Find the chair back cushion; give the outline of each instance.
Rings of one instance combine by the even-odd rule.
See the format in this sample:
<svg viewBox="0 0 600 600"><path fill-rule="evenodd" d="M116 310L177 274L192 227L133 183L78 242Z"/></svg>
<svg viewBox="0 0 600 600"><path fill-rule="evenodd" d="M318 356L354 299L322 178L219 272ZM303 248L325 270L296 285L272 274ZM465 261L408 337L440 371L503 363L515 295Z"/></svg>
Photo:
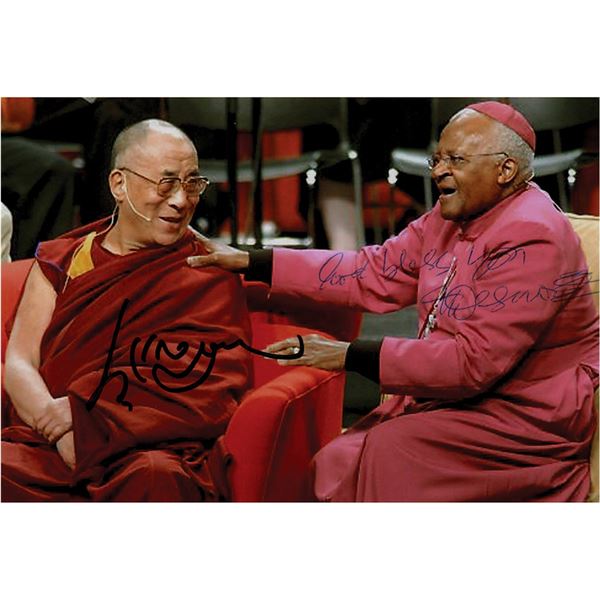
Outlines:
<svg viewBox="0 0 600 600"><path fill-rule="evenodd" d="M581 241L582 247L587 259L594 300L597 309L599 305L599 240L600 218L595 216L568 214L569 219L574 229L579 236ZM591 486L588 500L598 502L599 498L599 426L597 425L596 431L593 442L590 460ZM595 398L596 414L599 415L599 390L596 390Z"/></svg>
<svg viewBox="0 0 600 600"><path fill-rule="evenodd" d="M597 308L599 307L600 292L599 279L599 242L600 218L596 216L586 215L577 215L569 213L567 215L575 231L581 240L582 248L587 259L592 289L594 293L593 298Z"/></svg>
<svg viewBox="0 0 600 600"><path fill-rule="evenodd" d="M1 338L2 342L1 347L1 351L2 363L4 363L6 346L8 340L7 329L13 318L19 302L27 276L33 264L33 259L28 259L7 263L2 263L1 270L1 317L2 325Z"/></svg>
<svg viewBox="0 0 600 600"><path fill-rule="evenodd" d="M289 324L316 330L326 333L338 340L351 341L358 337L362 321L362 313L355 309L340 307L331 308L302 300L269 296L270 288L265 284L257 282L244 282L247 295L248 307L251 312L253 320L283 325Z"/></svg>

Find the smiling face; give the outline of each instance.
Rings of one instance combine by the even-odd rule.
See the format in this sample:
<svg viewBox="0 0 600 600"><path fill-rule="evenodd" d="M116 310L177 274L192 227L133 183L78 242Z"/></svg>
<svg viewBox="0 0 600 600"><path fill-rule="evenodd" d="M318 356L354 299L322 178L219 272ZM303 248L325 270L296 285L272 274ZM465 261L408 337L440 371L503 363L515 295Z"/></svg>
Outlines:
<svg viewBox="0 0 600 600"><path fill-rule="evenodd" d="M453 156L466 158L456 164L448 164L449 161L440 160L432 171L432 177L440 192L439 201L441 214L444 219L456 221L466 220L487 211L510 193L511 183L516 174L517 168L514 160L498 154L487 156L469 156L506 151L493 145L497 138L497 123L485 115L468 111L455 118L446 126L441 135L435 156L442 158Z"/></svg>
<svg viewBox="0 0 600 600"><path fill-rule="evenodd" d="M178 177L183 180L199 174L196 150L187 137L175 128L158 127L150 130L140 141L127 148L119 158L117 168L111 172L110 179L111 190L119 206L119 218L117 224L122 237L130 248L140 248L160 245L165 246L177 242L185 233L199 200L199 196L188 196L181 185L176 192L164 197L158 193L157 185L143 178L147 178L157 182L164 177ZM144 177L138 176L130 171L134 171Z"/></svg>

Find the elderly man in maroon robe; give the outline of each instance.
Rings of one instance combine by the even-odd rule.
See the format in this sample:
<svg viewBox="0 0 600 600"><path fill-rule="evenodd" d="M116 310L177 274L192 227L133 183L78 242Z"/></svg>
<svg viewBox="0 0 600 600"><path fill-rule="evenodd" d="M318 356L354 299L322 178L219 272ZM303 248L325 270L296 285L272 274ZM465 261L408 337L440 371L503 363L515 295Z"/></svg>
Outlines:
<svg viewBox="0 0 600 600"><path fill-rule="evenodd" d="M593 399L598 383L598 315L592 300L588 268L578 240L568 219L531 179L536 135L527 120L512 107L496 102L472 104L455 115L444 129L429 166L440 194L436 207L380 246L367 247L357 252L273 250L244 253L205 240L206 255L189 259L193 266L219 265L228 270L247 270L247 277L271 282L272 292L383 313L417 303L420 325L418 340L387 336L378 342L355 340L351 344L314 337L305 340L303 357L293 362L332 370L351 369L377 380L385 397L380 406L319 452L315 460L315 494L322 501L583 501L589 490L589 455L596 422ZM284 340L268 348L273 352L294 348L294 340Z"/></svg>
<svg viewBox="0 0 600 600"><path fill-rule="evenodd" d="M146 120L123 131L114 144L109 185L117 204L114 216L40 245L15 317L6 354L4 387L12 403L12 416L2 429L2 500L180 501L217 500L227 496L222 464L225 452L219 440L248 383L249 355L238 342L250 343L249 321L239 276L219 270L196 271L185 265L185 257L203 251L188 226L208 181L200 175L195 147L184 133L165 121Z"/></svg>

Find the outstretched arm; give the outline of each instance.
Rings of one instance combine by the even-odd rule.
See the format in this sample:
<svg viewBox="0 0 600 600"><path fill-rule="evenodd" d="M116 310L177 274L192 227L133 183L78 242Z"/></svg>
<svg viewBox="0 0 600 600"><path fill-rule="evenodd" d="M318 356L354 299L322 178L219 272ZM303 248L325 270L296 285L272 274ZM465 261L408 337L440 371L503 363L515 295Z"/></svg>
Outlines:
<svg viewBox="0 0 600 600"><path fill-rule="evenodd" d="M377 313L387 312L408 306L415 302L423 240L422 232L426 216L412 223L398 235L389 239L381 246L367 246L356 252L338 252L327 250L292 250L288 249L240 251L195 233L207 254L189 257L188 264L193 267L218 267L227 271L244 272L247 279L263 281L270 284L274 293L335 305L347 306Z"/></svg>

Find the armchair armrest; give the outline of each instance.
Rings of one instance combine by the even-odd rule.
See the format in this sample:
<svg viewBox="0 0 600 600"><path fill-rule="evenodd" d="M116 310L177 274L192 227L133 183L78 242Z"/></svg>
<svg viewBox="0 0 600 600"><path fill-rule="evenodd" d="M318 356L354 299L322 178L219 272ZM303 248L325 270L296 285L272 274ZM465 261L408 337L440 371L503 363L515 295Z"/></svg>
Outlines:
<svg viewBox="0 0 600 600"><path fill-rule="evenodd" d="M232 500L237 501L306 501L312 499L311 460L317 451L341 432L343 400L345 376L344 372L330 372L308 367L289 367L289 371L247 393L232 418L224 436L225 446L232 457L229 472Z"/></svg>
<svg viewBox="0 0 600 600"><path fill-rule="evenodd" d="M359 335L362 318L362 312L355 309L340 307L333 308L296 299L270 296L270 288L265 284L257 282L243 282L247 295L249 309L255 317L261 316L261 321L281 325L288 324L316 330L330 335L335 339L351 341Z"/></svg>
<svg viewBox="0 0 600 600"><path fill-rule="evenodd" d="M593 440L590 461L590 476L591 482L590 491L587 500L589 502L599 502L599 426L597 421L596 430ZM594 402L595 402L596 417L598 420L599 408L599 402L600 390L596 390Z"/></svg>

